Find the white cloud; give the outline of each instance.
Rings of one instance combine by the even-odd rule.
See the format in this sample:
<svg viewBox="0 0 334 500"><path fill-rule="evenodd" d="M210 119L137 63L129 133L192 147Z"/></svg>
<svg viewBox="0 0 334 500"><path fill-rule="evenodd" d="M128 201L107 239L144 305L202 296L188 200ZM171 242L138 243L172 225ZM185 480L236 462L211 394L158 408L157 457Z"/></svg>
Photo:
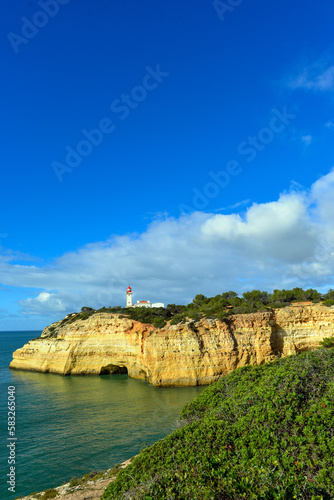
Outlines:
<svg viewBox="0 0 334 500"><path fill-rule="evenodd" d="M256 259L264 262L268 259L289 263L295 262L305 258L311 253L315 242L315 237L312 225L308 219L304 196L292 193L280 197L279 201L263 204L254 204L248 210L244 220L238 215L230 216L218 215L209 219L202 227L203 234L210 238L217 244L224 244L237 249L250 259Z"/></svg>
<svg viewBox="0 0 334 500"><path fill-rule="evenodd" d="M305 146L309 146L312 142L313 139L311 135L306 135L301 137L302 141L305 145Z"/></svg>
<svg viewBox="0 0 334 500"><path fill-rule="evenodd" d="M41 315L56 313L61 313L66 311L66 308L64 304L62 299L58 298L54 293L41 292L36 298L30 298L23 300L19 301L19 305L23 308L23 312L26 314L36 314Z"/></svg>
<svg viewBox="0 0 334 500"><path fill-rule="evenodd" d="M317 180L309 190L302 190L296 185L288 192L283 193L276 201L251 205L242 216L238 214L210 214L198 212L175 219L170 217L153 221L142 234L132 234L112 237L107 241L88 244L74 252L66 253L54 262L52 266L21 265L11 262L7 255L0 257L0 281L7 286L35 288L37 296L22 300L20 304L25 313L63 315L86 306L97 307L124 304L125 289L130 284L133 288L135 301L144 299L168 303L187 303L199 292L210 296L231 289L240 292L253 288L271 289L275 288L301 286L326 289L333 287L334 245L334 170Z"/></svg>
<svg viewBox="0 0 334 500"><path fill-rule="evenodd" d="M305 68L298 74L298 76L290 80L289 86L294 89L300 88L308 90L319 91L328 91L334 89L334 65L326 65L322 62L318 62Z"/></svg>
<svg viewBox="0 0 334 500"><path fill-rule="evenodd" d="M334 196L334 168L332 171L318 179L312 186L311 197L312 201L316 206L315 215L318 229L323 237L331 238L334 237L334 202L333 204Z"/></svg>

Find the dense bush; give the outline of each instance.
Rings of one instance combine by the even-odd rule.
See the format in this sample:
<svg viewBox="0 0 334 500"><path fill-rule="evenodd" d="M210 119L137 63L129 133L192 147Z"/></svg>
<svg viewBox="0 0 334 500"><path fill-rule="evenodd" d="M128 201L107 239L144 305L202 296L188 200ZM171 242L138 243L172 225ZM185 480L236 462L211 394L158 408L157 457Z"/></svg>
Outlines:
<svg viewBox="0 0 334 500"><path fill-rule="evenodd" d="M258 366L249 366L236 370L210 386L182 410L180 417L181 427L161 441L142 451L127 468L119 473L115 481L109 485L101 498L105 500L136 499L187 499L191 500L218 499L252 499L273 500L300 499L329 500L334 498L334 349L321 349Z"/></svg>
<svg viewBox="0 0 334 500"><path fill-rule="evenodd" d="M147 323L152 324L157 328L161 328L166 325L166 321L170 319L172 315L168 309L163 308L154 308L136 307L128 308L122 309L122 314L130 318L143 323Z"/></svg>
<svg viewBox="0 0 334 500"><path fill-rule="evenodd" d="M326 348L330 348L334 347L334 337L329 337L327 338L326 338L322 341L319 342L320 347Z"/></svg>
<svg viewBox="0 0 334 500"><path fill-rule="evenodd" d="M325 294L324 294L323 298L326 299L332 299L333 301L334 297L334 290L332 289L331 289Z"/></svg>
<svg viewBox="0 0 334 500"><path fill-rule="evenodd" d="M172 314L172 319L171 324L176 324L181 321L185 321L187 318L198 319L202 316L209 318L214 318L223 319L232 314L244 314L251 313L289 306L292 302L301 301L310 301L317 303L325 297L334 298L334 291L330 290L325 296L313 289L304 290L300 288L295 288L291 290L274 290L271 294L266 291L255 290L243 293L242 297L239 297L237 293L233 291L228 291L214 297L208 298L201 294L196 295L192 302L186 306L179 306L171 305L167 306ZM175 309L178 307L183 307L183 309Z"/></svg>
<svg viewBox="0 0 334 500"><path fill-rule="evenodd" d="M323 301L323 304L326 306L330 307L334 305L334 299L327 299Z"/></svg>

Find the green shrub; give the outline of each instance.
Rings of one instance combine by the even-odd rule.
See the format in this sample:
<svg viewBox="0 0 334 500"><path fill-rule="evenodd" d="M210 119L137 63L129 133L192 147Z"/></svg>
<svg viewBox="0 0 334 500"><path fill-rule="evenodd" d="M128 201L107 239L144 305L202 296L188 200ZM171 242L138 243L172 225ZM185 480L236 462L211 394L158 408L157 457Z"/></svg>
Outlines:
<svg viewBox="0 0 334 500"><path fill-rule="evenodd" d="M177 315L173 316L170 322L171 325L175 325L180 323L184 323L186 320L185 316L182 314L175 314Z"/></svg>
<svg viewBox="0 0 334 500"><path fill-rule="evenodd" d="M82 482L81 478L75 477L70 480L69 485L70 487L74 487L80 485Z"/></svg>
<svg viewBox="0 0 334 500"><path fill-rule="evenodd" d="M186 424L139 454L127 468L119 473L115 481L108 486L101 498L105 500L118 500L126 498L167 500L172 499L194 500L215 499L258 499L265 500L316 499L329 500L334 498L334 349L323 349L277 360L264 365L248 366L238 369L211 385L182 410L180 420Z"/></svg>
<svg viewBox="0 0 334 500"><path fill-rule="evenodd" d="M152 323L155 328L162 328L166 325L166 321L162 318L160 317L153 319Z"/></svg>
<svg viewBox="0 0 334 500"><path fill-rule="evenodd" d="M333 306L334 304L334 299L327 299L323 301L323 305L327 306L328 307Z"/></svg>
<svg viewBox="0 0 334 500"><path fill-rule="evenodd" d="M226 318L231 315L231 312L229 311L221 311L216 314L216 318L221 321L225 321Z"/></svg>
<svg viewBox="0 0 334 500"><path fill-rule="evenodd" d="M87 483L89 481L95 481L103 477L104 473L102 472L98 472L95 471L88 473L83 476L81 482L83 484Z"/></svg>
<svg viewBox="0 0 334 500"><path fill-rule="evenodd" d="M260 302L263 304L267 304L269 301L269 296L268 292L264 291L257 290L253 290L253 291L243 293L243 299L248 302Z"/></svg>
<svg viewBox="0 0 334 500"><path fill-rule="evenodd" d="M189 318L194 319L192 320L199 321L201 319L202 315L200 313L196 312L190 312L189 314Z"/></svg>
<svg viewBox="0 0 334 500"><path fill-rule="evenodd" d="M332 289L330 289L323 297L325 300L330 299L334 299L334 290Z"/></svg>
<svg viewBox="0 0 334 500"><path fill-rule="evenodd" d="M320 346L324 348L330 348L334 347L334 336L326 338L324 340L319 342Z"/></svg>
<svg viewBox="0 0 334 500"><path fill-rule="evenodd" d="M48 329L48 331L46 335L47 338L57 338L58 333L57 328L56 326L51 325Z"/></svg>
<svg viewBox="0 0 334 500"><path fill-rule="evenodd" d="M49 489L45 491L42 497L42 500L45 500L52 499L58 496L58 492L54 489Z"/></svg>
<svg viewBox="0 0 334 500"><path fill-rule="evenodd" d="M91 310L89 311L85 311L80 313L76 318L76 320L81 319L81 320L85 320L89 318L91 316L97 312L95 310Z"/></svg>
<svg viewBox="0 0 334 500"><path fill-rule="evenodd" d="M181 314L186 310L187 306L183 305L168 304L166 308L166 310L170 312L170 314L174 316L180 314Z"/></svg>

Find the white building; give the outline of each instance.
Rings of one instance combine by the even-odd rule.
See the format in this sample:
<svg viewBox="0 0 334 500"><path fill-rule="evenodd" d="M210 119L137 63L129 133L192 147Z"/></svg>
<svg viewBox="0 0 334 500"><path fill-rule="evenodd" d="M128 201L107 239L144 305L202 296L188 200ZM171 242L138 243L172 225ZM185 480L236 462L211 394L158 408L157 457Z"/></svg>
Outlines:
<svg viewBox="0 0 334 500"><path fill-rule="evenodd" d="M142 300L144 301L137 301L137 303L132 306L134 307L143 307L148 308L152 307L152 304L148 301Z"/></svg>
<svg viewBox="0 0 334 500"><path fill-rule="evenodd" d="M132 290L130 286L129 285L126 291L126 307L136 307L155 308L164 307L164 303L152 303L149 301L141 300L143 301L137 301L137 303L133 305L132 300Z"/></svg>

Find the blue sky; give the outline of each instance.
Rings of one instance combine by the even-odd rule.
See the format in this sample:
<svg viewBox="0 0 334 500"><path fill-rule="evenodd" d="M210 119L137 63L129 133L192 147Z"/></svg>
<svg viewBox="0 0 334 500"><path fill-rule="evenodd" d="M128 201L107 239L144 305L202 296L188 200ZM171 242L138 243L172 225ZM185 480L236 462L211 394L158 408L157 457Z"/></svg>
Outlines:
<svg viewBox="0 0 334 500"><path fill-rule="evenodd" d="M206 1L202 0L38 0L3 0L0 7L1 105L2 166L0 240L0 330L40 328L83 306L122 305L126 287L131 284L135 299L187 304L198 292L210 296L231 289L241 292L253 288L314 287L324 291L333 286L333 209L334 69L333 2L326 0L318 3L253 0Z"/></svg>

